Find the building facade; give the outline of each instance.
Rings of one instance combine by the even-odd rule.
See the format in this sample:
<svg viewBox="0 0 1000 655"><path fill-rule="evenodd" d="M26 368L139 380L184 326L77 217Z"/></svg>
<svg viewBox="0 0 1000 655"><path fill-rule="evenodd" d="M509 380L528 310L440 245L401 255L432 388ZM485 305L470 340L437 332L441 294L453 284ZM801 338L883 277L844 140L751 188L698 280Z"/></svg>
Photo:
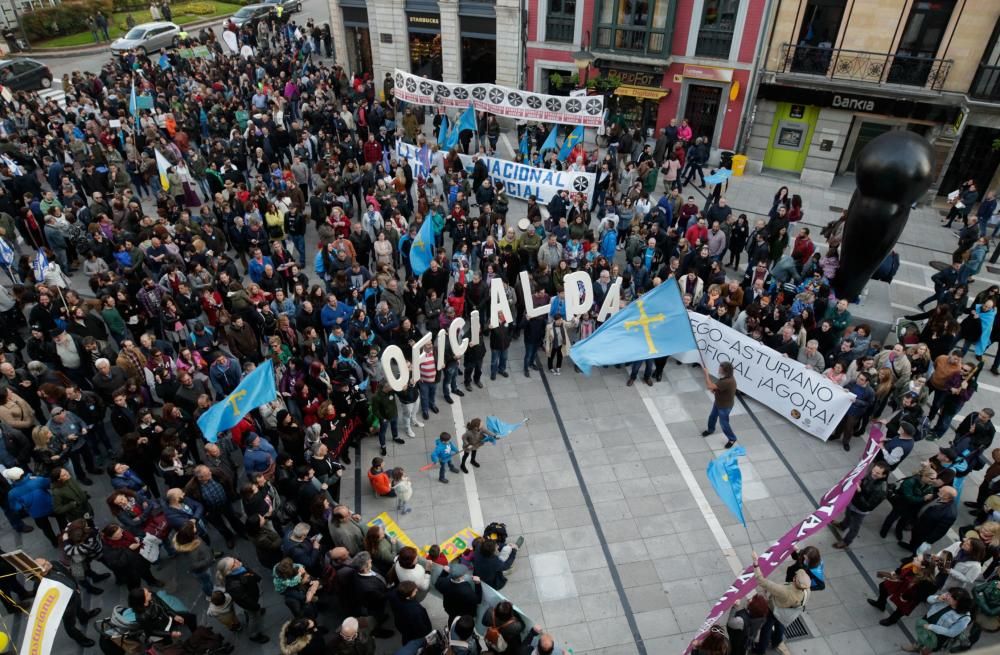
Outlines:
<svg viewBox="0 0 1000 655"><path fill-rule="evenodd" d="M687 118L696 136L709 137L714 149L731 150L735 147L765 13L766 0L528 0L526 89L549 93L566 93L574 84L565 81L577 72L571 54L585 46L596 59L584 76L601 82L608 93L610 113L621 115L628 125L642 126L650 136L674 119Z"/></svg>
<svg viewBox="0 0 1000 655"><path fill-rule="evenodd" d="M513 0L329 0L331 23L337 61L351 72L371 73L377 82L397 68L438 80L452 82L486 82L518 86L520 63L523 55L520 2Z"/></svg>
<svg viewBox="0 0 1000 655"><path fill-rule="evenodd" d="M1000 3L965 0L775 0L759 76L755 79L754 98L745 149L753 168L797 174L805 181L830 185L838 177L853 175L857 155L869 141L888 130L910 130L927 138L935 152L934 190L944 195L972 176L986 185L995 174L998 157L990 145L1000 134Z"/></svg>

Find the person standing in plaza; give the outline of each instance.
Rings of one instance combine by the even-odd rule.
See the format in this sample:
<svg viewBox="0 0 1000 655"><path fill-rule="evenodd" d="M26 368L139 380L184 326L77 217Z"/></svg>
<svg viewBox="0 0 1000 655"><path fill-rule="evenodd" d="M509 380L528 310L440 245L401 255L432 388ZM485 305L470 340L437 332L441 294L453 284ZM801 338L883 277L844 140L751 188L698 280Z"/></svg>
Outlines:
<svg viewBox="0 0 1000 655"><path fill-rule="evenodd" d="M874 403L875 395L869 383L868 373L860 372L854 381L844 386L847 391L854 394L855 398L838 426L837 430L841 437L843 448L846 452L850 450L850 441L853 437L855 429L858 423Z"/></svg>
<svg viewBox="0 0 1000 655"><path fill-rule="evenodd" d="M841 550L848 548L856 537L866 516L876 509L887 498L887 480L890 470L889 464L885 461L877 461L873 465L868 475L863 479L851 501L841 522L832 524L843 532L842 539L832 545Z"/></svg>
<svg viewBox="0 0 1000 655"><path fill-rule="evenodd" d="M762 655L769 646L783 655L789 655L790 651L783 641L785 628L799 617L804 610L809 598L812 582L806 570L798 570L790 583L782 584L766 579L760 569L758 562L758 554L753 552L753 572L757 579L759 588L766 592L769 598L770 610L764 624L761 628L758 639L752 650L755 655Z"/></svg>
<svg viewBox="0 0 1000 655"><path fill-rule="evenodd" d="M452 473L458 473L459 469L455 467L452 461L452 457L459 452L455 445L451 440L452 438L450 434L446 432L442 432L435 444L435 447L431 455L432 462L439 464L440 468L439 477L439 481L445 484L449 482L445 474L445 470L446 466Z"/></svg>
<svg viewBox="0 0 1000 655"><path fill-rule="evenodd" d="M724 448L730 448L736 443L737 438L730 425L729 417L734 405L737 387L731 362L722 362L719 366L719 375L717 383L713 383L705 370L706 382L709 389L716 395L711 412L708 419L707 429L701 433L704 438L714 433L717 421L720 422L724 435L728 438Z"/></svg>

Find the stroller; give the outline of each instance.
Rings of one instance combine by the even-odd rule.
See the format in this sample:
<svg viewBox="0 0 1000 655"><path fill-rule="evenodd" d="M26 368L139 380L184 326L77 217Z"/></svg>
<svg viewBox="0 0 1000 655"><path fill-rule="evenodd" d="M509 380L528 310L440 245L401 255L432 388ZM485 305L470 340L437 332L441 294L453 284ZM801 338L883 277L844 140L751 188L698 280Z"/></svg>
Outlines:
<svg viewBox="0 0 1000 655"><path fill-rule="evenodd" d="M235 650L235 645L226 642L222 636L210 628L201 626L193 630L191 636L184 640L170 643L154 643L147 637L137 621L133 610L124 606L114 606L111 616L100 620L97 624L99 636L99 645L104 655L227 655Z"/></svg>

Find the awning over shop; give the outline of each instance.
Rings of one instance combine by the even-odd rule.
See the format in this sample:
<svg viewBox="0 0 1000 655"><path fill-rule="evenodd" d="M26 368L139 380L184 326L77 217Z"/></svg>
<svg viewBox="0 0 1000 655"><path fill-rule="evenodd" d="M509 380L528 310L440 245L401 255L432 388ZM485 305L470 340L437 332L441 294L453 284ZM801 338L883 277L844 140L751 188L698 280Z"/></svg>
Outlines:
<svg viewBox="0 0 1000 655"><path fill-rule="evenodd" d="M627 85L620 85L615 89L614 94L621 96L629 96L642 99L658 100L669 94L669 89Z"/></svg>

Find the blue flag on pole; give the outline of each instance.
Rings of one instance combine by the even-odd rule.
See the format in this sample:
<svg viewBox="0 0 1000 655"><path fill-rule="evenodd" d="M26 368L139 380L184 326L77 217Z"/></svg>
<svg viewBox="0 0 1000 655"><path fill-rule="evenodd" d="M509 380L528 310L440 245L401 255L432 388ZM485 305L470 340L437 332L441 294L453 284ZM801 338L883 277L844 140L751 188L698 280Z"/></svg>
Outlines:
<svg viewBox="0 0 1000 655"><path fill-rule="evenodd" d="M478 130L475 111L471 103L461 115L456 125L454 132L454 140L457 142L459 134L465 130L470 130L477 132Z"/></svg>
<svg viewBox="0 0 1000 655"><path fill-rule="evenodd" d="M529 149L529 142L528 131L526 130L520 141L519 150L522 155L528 156L530 152Z"/></svg>
<svg viewBox="0 0 1000 655"><path fill-rule="evenodd" d="M44 272L50 262L43 250L39 249L36 253L33 263L32 268L35 276L36 282L42 282L44 279Z"/></svg>
<svg viewBox="0 0 1000 655"><path fill-rule="evenodd" d="M217 402L198 419L197 424L208 442L215 443L219 432L233 427L250 411L277 398L272 360L268 359L243 379L236 389L221 402Z"/></svg>
<svg viewBox="0 0 1000 655"><path fill-rule="evenodd" d="M649 291L615 314L590 336L572 346L570 352L571 357L584 374L589 375L592 366L620 364L660 357L696 349L696 344L677 284L668 281Z"/></svg>
<svg viewBox="0 0 1000 655"><path fill-rule="evenodd" d="M431 218L428 215L423 222L419 231L411 246L409 258L412 269L415 275L419 277L429 266L434 254L434 249L435 241L433 227Z"/></svg>
<svg viewBox="0 0 1000 655"><path fill-rule="evenodd" d="M525 424L526 419L516 423L507 423L494 416L487 416L485 423L486 430L494 435L498 438L502 438L507 436Z"/></svg>
<svg viewBox="0 0 1000 655"><path fill-rule="evenodd" d="M554 150L558 149L557 138L558 126L554 125L547 136L539 151L541 153L550 150Z"/></svg>
<svg viewBox="0 0 1000 655"><path fill-rule="evenodd" d="M707 467L707 475L709 480L720 499L745 527L746 523L743 511L742 488L742 476L737 457L747 454L743 446L735 446L716 458L710 461Z"/></svg>
<svg viewBox="0 0 1000 655"><path fill-rule="evenodd" d="M566 138L563 143L558 155L560 160L566 161L575 146L583 142L584 136L584 129L582 125L575 128Z"/></svg>
<svg viewBox="0 0 1000 655"><path fill-rule="evenodd" d="M382 163L386 174L391 176L392 174L389 156L389 152L387 147L383 147Z"/></svg>
<svg viewBox="0 0 1000 655"><path fill-rule="evenodd" d="M437 142L440 148L444 150L450 149L448 145L449 135L449 123L447 114L443 114L437 137Z"/></svg>

